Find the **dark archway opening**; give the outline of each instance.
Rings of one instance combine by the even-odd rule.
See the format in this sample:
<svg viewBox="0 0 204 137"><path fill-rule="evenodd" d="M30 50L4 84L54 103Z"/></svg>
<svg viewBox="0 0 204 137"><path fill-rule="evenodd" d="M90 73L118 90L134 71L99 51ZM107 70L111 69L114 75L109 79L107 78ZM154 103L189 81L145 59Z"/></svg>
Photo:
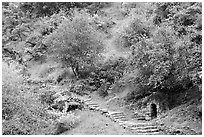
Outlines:
<svg viewBox="0 0 204 137"><path fill-rule="evenodd" d="M150 109L151 113L151 118L156 118L157 116L157 108L156 104L151 104L151 111Z"/></svg>

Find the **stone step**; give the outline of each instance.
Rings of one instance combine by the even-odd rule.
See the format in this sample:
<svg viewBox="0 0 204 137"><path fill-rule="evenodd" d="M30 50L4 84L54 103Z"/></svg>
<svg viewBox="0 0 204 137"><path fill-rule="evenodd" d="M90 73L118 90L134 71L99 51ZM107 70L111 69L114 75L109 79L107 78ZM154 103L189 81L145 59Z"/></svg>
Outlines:
<svg viewBox="0 0 204 137"><path fill-rule="evenodd" d="M111 115L109 116L116 117L125 117L125 115L121 115L123 114L119 115Z"/></svg>
<svg viewBox="0 0 204 137"><path fill-rule="evenodd" d="M120 120L120 122L123 121L123 122L128 120L126 119L113 119L119 122Z"/></svg>
<svg viewBox="0 0 204 137"><path fill-rule="evenodd" d="M119 121L127 121L127 119L114 119L112 120Z"/></svg>
<svg viewBox="0 0 204 137"><path fill-rule="evenodd" d="M123 124L126 124L127 126L131 126L135 124L135 122L128 121Z"/></svg>
<svg viewBox="0 0 204 137"><path fill-rule="evenodd" d="M122 112L117 112L113 113L115 112L110 112L111 115L124 115L124 113Z"/></svg>
<svg viewBox="0 0 204 137"><path fill-rule="evenodd" d="M110 115L113 117L125 117L125 116L121 114L122 115Z"/></svg>
<svg viewBox="0 0 204 137"><path fill-rule="evenodd" d="M139 133L136 135L161 135L161 132L157 131L159 132L153 132L143 133Z"/></svg>
<svg viewBox="0 0 204 137"><path fill-rule="evenodd" d="M120 126L125 125L125 121L118 121L119 125L122 125Z"/></svg>
<svg viewBox="0 0 204 137"><path fill-rule="evenodd" d="M127 121L126 119L117 119L110 117L110 119L116 122L121 123Z"/></svg>
<svg viewBox="0 0 204 137"><path fill-rule="evenodd" d="M154 125L147 123L134 123L132 124L127 124L129 128L130 127L141 127L150 126L154 126Z"/></svg>
<svg viewBox="0 0 204 137"><path fill-rule="evenodd" d="M111 115L109 114L110 117L126 117L123 115Z"/></svg>
<svg viewBox="0 0 204 137"><path fill-rule="evenodd" d="M125 118L116 118L112 117L113 119L120 120L128 120Z"/></svg>
<svg viewBox="0 0 204 137"><path fill-rule="evenodd" d="M144 130L140 129L141 130L130 129L131 131L139 133L144 133L155 132L159 132L159 129L148 129Z"/></svg>
<svg viewBox="0 0 204 137"><path fill-rule="evenodd" d="M139 130L142 129L140 130L153 129L157 129L157 127L155 126L141 126L139 127L131 127L130 129L135 130Z"/></svg>
<svg viewBox="0 0 204 137"><path fill-rule="evenodd" d="M126 122L128 120L116 120L116 122L118 122L120 126L127 127L123 124L120 124Z"/></svg>
<svg viewBox="0 0 204 137"><path fill-rule="evenodd" d="M111 118L118 119L126 119L126 117L113 117Z"/></svg>
<svg viewBox="0 0 204 137"><path fill-rule="evenodd" d="M111 115L113 114L109 115L115 117L119 117L123 116L124 118L124 114L116 115Z"/></svg>
<svg viewBox="0 0 204 137"><path fill-rule="evenodd" d="M129 128L128 127L125 123L128 121L118 121L119 125L125 128Z"/></svg>
<svg viewBox="0 0 204 137"><path fill-rule="evenodd" d="M114 115L123 114L123 112L121 112L109 111L110 116L111 115Z"/></svg>
<svg viewBox="0 0 204 137"><path fill-rule="evenodd" d="M127 120L123 112L109 111L107 109L101 108L100 109L99 105L93 102L92 103L92 98L87 98L89 99L83 99L83 103L84 101L85 105L87 105L90 110L94 110L102 112L102 114L106 115L106 116L111 118L113 121L118 122L120 126L130 129L131 131L138 134L139 135L155 135L160 134L159 129L157 129L157 127L148 123L138 123L127 121ZM134 117L138 120L145 120L146 118L146 116L142 115L138 115L140 116L136 116Z"/></svg>

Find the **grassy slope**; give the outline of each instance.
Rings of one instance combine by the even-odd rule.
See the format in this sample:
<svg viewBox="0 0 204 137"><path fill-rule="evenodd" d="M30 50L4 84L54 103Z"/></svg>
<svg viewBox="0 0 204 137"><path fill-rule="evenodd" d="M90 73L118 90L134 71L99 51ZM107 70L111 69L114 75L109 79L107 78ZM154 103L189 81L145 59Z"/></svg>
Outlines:
<svg viewBox="0 0 204 137"><path fill-rule="evenodd" d="M193 87L183 92L174 95L173 98L176 98L176 100L174 100L173 108L166 113L162 115L158 121L164 124L164 127L167 127L171 129L169 130L175 131L180 130L177 132L180 132L184 134L201 134L202 132L202 93L197 87Z"/></svg>
<svg viewBox="0 0 204 137"><path fill-rule="evenodd" d="M164 128L166 128L166 126L171 133L178 131L176 132L180 132L183 134L202 134L202 119L199 115L199 111L197 106L201 105L201 102L194 100L191 101L191 102L184 104L174 108L163 115L158 121L159 122L164 124Z"/></svg>

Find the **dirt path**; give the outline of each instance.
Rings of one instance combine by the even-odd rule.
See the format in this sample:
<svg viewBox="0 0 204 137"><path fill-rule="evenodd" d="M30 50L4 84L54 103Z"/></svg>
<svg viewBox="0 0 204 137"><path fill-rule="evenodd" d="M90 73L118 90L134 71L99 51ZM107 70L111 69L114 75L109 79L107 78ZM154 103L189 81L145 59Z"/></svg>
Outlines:
<svg viewBox="0 0 204 137"><path fill-rule="evenodd" d="M89 111L80 111L79 113L80 117L82 120L79 125L75 128L69 131L62 133L62 135L125 135L131 135L132 133L126 129L122 128L118 123L114 122L109 118L106 117L97 112Z"/></svg>

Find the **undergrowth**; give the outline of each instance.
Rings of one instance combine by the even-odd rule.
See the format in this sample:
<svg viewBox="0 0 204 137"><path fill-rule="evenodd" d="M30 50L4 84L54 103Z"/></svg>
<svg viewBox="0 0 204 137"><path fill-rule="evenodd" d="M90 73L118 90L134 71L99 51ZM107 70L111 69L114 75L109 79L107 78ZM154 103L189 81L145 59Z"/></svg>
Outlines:
<svg viewBox="0 0 204 137"><path fill-rule="evenodd" d="M52 103L52 93L54 92L48 92L47 94L43 94L40 96L37 94L33 93L26 89L26 84L23 83L24 79L15 66L9 66L5 63L2 63L3 74L2 89L2 130L3 128L2 134L5 135L17 135L44 134L56 134L52 132L58 132L58 128L59 124L56 123L62 123L66 125L67 130L74 126L77 122L77 120L73 118L74 116L70 115L69 117L67 116L64 120L64 117L53 115L46 112L45 105L41 103Z"/></svg>

